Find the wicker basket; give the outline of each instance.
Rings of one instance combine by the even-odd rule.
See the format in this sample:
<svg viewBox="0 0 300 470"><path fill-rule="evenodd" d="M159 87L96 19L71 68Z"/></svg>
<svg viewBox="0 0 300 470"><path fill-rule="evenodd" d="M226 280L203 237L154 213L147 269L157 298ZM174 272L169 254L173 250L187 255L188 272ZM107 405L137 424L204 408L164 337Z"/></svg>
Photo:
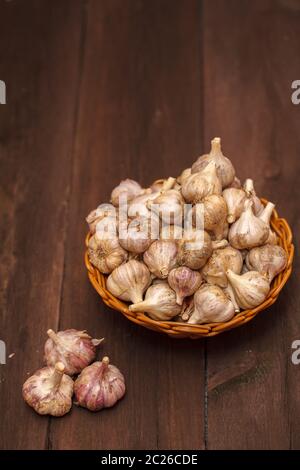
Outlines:
<svg viewBox="0 0 300 470"><path fill-rule="evenodd" d="M154 321L143 313L136 313L129 311L127 304L114 297L106 288L106 276L101 273L89 262L87 250L85 254L85 263L87 268L90 281L98 293L102 298L105 304L111 308L119 311L131 321L137 324L158 332L165 333L174 338L191 338L193 339L214 336L247 323L253 319L256 315L274 303L283 287L287 281L292 271L292 264L294 253L294 247L292 243L292 235L291 230L286 220L278 217L277 213L274 209L271 220L271 226L278 236L280 246L286 251L288 259L285 270L278 275L272 282L271 289L267 298L264 302L255 308L250 310L245 310L235 315L232 320L222 323L212 323L200 325L189 325L185 323L180 323L172 321ZM86 238L86 245L90 237L89 233ZM262 199L263 204L267 203L266 199Z"/></svg>

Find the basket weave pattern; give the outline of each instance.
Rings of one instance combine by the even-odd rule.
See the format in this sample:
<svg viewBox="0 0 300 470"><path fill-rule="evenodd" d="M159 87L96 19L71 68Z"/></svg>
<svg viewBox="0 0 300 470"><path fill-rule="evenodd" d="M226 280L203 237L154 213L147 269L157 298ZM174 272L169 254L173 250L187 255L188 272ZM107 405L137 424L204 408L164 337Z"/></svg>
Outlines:
<svg viewBox="0 0 300 470"><path fill-rule="evenodd" d="M128 305L115 297L106 289L106 276L102 273L90 263L87 250L85 254L85 263L87 268L90 281L107 306L115 310L119 311L131 321L152 330L167 334L175 338L190 338L194 339L204 337L214 336L223 332L247 323L253 319L256 315L274 303L283 287L287 281L291 273L294 253L294 247L292 243L292 232L286 220L279 217L274 209L271 220L271 226L278 236L279 244L287 253L287 264L285 269L273 280L269 294L265 301L254 309L244 310L237 314L228 322L193 325L171 321L157 321L153 320L143 313L138 313L132 312L128 309ZM86 238L86 246L91 235L89 233ZM266 199L262 199L263 204L267 203Z"/></svg>

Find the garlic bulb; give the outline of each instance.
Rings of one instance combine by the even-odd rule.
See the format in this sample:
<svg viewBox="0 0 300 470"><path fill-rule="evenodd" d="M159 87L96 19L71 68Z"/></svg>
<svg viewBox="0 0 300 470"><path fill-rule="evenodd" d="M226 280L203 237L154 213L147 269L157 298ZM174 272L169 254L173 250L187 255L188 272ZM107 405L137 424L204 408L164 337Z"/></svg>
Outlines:
<svg viewBox="0 0 300 470"><path fill-rule="evenodd" d="M175 268L169 273L168 278L168 282L171 288L175 291L176 295L176 304L182 305L184 298L193 295L198 288L200 287L202 280L200 273L196 272L185 266L180 266L182 267Z"/></svg>
<svg viewBox="0 0 300 470"><path fill-rule="evenodd" d="M188 321L189 324L200 324L214 322L225 322L230 320L234 315L234 307L232 303L225 294L221 288L215 285L204 285L199 288L194 295L194 310Z"/></svg>
<svg viewBox="0 0 300 470"><path fill-rule="evenodd" d="M246 198L246 194L244 190L230 187L224 190L222 194L227 206L228 212L227 218L227 222L231 224L236 221L237 218L239 218L243 211Z"/></svg>
<svg viewBox="0 0 300 470"><path fill-rule="evenodd" d="M191 168L185 168L187 169L183 170L179 177L177 177L177 181L181 186L185 180L191 175Z"/></svg>
<svg viewBox="0 0 300 470"><path fill-rule="evenodd" d="M86 331L80 331L73 329L69 329L55 333L51 328L47 332L48 338L45 344L45 359L48 366L54 366L58 361L64 365L64 373L71 376L79 373L96 358L96 348L104 339L93 339L88 335Z"/></svg>
<svg viewBox="0 0 300 470"><path fill-rule="evenodd" d="M250 250L246 258L246 264L249 270L257 271L262 274L266 276L269 282L273 280L275 276L285 269L287 262L287 255L284 249L279 246L269 245L267 244Z"/></svg>
<svg viewBox="0 0 300 470"><path fill-rule="evenodd" d="M125 200L122 202L127 202L142 194L144 191L141 187L136 181L129 179L125 179L115 188L114 189L111 194L111 202L114 206L118 207L120 203L120 198L122 198Z"/></svg>
<svg viewBox="0 0 300 470"><path fill-rule="evenodd" d="M186 201L192 203L196 203L200 202L207 196L214 194L221 195L222 191L222 186L217 174L215 162L211 161L199 172L192 174L183 181L182 188L182 194Z"/></svg>
<svg viewBox="0 0 300 470"><path fill-rule="evenodd" d="M215 250L205 265L202 270L202 274L205 280L210 284L215 284L221 287L226 287L228 283L226 273L227 270L230 269L235 273L240 274L242 267L243 263L243 259L240 251L230 246L221 249Z"/></svg>
<svg viewBox="0 0 300 470"><path fill-rule="evenodd" d="M262 245L267 240L269 233L269 225L259 218L255 216L253 212L252 207L253 202L248 199L245 203L245 208L241 215L239 219L231 225L229 232L229 242L233 247L238 249L251 248Z"/></svg>
<svg viewBox="0 0 300 470"><path fill-rule="evenodd" d="M257 196L254 187L254 183L252 179L249 178L245 180L243 187L243 188L247 196L253 203L253 211L256 216L260 215L264 208L263 204Z"/></svg>
<svg viewBox="0 0 300 470"><path fill-rule="evenodd" d="M45 367L39 370L33 375L27 379L23 386L23 397L26 403L34 409L40 415L62 416L69 412L72 406L73 385L73 381L68 375L64 374L64 365L59 362L53 367Z"/></svg>
<svg viewBox="0 0 300 470"><path fill-rule="evenodd" d="M184 201L182 196L180 192L171 188L170 190L164 191L160 194L152 201L148 201L147 206L150 209L156 214L159 215L162 220L167 223L175 224L179 225L181 223L183 215L183 209Z"/></svg>
<svg viewBox="0 0 300 470"><path fill-rule="evenodd" d="M167 283L159 283L149 287L146 293L145 300L134 304L129 306L129 310L133 312L146 312L152 319L157 320L166 321L171 319L180 313L181 307L176 302L176 294Z"/></svg>
<svg viewBox="0 0 300 470"><path fill-rule="evenodd" d="M88 245L88 253L90 261L100 272L108 274L112 272L116 268L126 261L128 254L120 245L118 238L114 237L110 238L99 238L97 231L89 240Z"/></svg>
<svg viewBox="0 0 300 470"><path fill-rule="evenodd" d="M128 216L133 218L137 217L141 217L150 218L152 215L151 211L148 207L148 202L155 199L160 193L158 192L148 192L148 190L146 190L144 194L141 195L136 197L129 203L128 208Z"/></svg>
<svg viewBox="0 0 300 470"><path fill-rule="evenodd" d="M84 369L76 380L74 386L74 391L77 402L79 406L89 409L91 411L98 411L102 409L111 407L125 395L125 382L124 377L118 368L111 364L108 357L104 357L101 362L95 362Z"/></svg>
<svg viewBox="0 0 300 470"><path fill-rule="evenodd" d="M125 301L140 302L143 298L144 293L150 284L151 280L150 273L146 265L143 263L132 258L131 260L115 269L107 279L106 286L111 293L118 298Z"/></svg>
<svg viewBox="0 0 300 470"><path fill-rule="evenodd" d="M227 187L233 182L235 175L235 171L233 166L231 162L228 158L223 155L221 148L221 139L217 137L211 141L211 149L210 153L200 156L197 160L192 166L192 173L196 173L204 169L208 163L213 162L216 164L217 173L220 180L223 188Z"/></svg>
<svg viewBox="0 0 300 470"><path fill-rule="evenodd" d="M91 234L93 234L97 231L109 232L110 233L116 235L117 221L118 217L117 216L115 207L111 204L101 204L98 208L90 212L86 219L87 223L88 223Z"/></svg>
<svg viewBox="0 0 300 470"><path fill-rule="evenodd" d="M244 309L249 309L254 308L263 302L266 298L269 292L270 288L269 282L266 277L258 272L254 271L250 271L244 274L240 275L236 274L233 271L229 270L226 273L229 282L234 292L237 301L239 306Z"/></svg>
<svg viewBox="0 0 300 470"><path fill-rule="evenodd" d="M129 222L126 227L124 231L120 230L119 242L122 248L128 251L133 253L138 254L142 253L147 250L153 241L151 237L151 229L152 227L150 218L138 217ZM154 230L158 237L159 227L157 223L156 229Z"/></svg>
<svg viewBox="0 0 300 470"><path fill-rule="evenodd" d="M222 196L216 195L211 195L203 198L203 209L200 204L196 204L192 209L194 218L197 217L197 213L199 209L200 214L199 215L203 214L204 229L209 232L212 232L217 240L221 240L223 238L224 230L227 225L226 221L227 213L227 208L226 203Z"/></svg>
<svg viewBox="0 0 300 470"><path fill-rule="evenodd" d="M168 277L169 272L177 265L177 246L175 242L171 240L155 240L144 254L143 259L145 263L148 267L151 273L153 273L155 276L163 279Z"/></svg>
<svg viewBox="0 0 300 470"><path fill-rule="evenodd" d="M182 239L178 241L178 254L177 258L179 265L188 267L195 270L200 269L206 262L211 255L213 250L211 238L207 232L202 230L189 229L184 232Z"/></svg>

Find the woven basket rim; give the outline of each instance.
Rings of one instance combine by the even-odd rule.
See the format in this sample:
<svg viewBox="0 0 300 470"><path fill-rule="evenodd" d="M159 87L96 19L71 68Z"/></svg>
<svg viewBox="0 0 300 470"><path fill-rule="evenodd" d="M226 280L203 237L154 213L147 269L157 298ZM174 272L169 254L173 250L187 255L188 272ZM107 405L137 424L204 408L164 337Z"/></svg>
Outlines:
<svg viewBox="0 0 300 470"><path fill-rule="evenodd" d="M128 304L114 297L106 288L106 280L107 276L103 274L89 262L88 251L85 252L85 263L88 273L89 280L106 305L113 309L122 313L126 318L134 323L155 331L167 334L172 337L177 338L190 338L194 339L214 336L247 323L253 319L258 314L273 304L277 299L280 292L283 288L291 274L294 255L294 246L292 242L292 232L288 223L284 218L280 218L276 210L274 208L271 219L271 227L278 236L279 244L287 252L287 263L285 268L272 282L270 291L265 301L254 309L244 310L236 314L229 322L210 323L198 325L193 325L171 321L159 321L153 320L143 313L135 312L131 312L128 308ZM91 235L90 231L86 237L86 248ZM261 197L262 204L266 205L268 201Z"/></svg>

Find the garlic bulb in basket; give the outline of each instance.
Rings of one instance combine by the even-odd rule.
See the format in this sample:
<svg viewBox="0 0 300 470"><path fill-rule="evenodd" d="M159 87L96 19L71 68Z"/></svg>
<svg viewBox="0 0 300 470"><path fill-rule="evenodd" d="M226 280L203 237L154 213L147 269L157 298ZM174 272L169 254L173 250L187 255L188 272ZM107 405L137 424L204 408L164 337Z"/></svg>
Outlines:
<svg viewBox="0 0 300 470"><path fill-rule="evenodd" d="M240 251L230 246L224 248L215 250L205 265L202 269L202 274L205 280L210 284L215 284L221 287L226 287L228 283L226 273L227 270L230 269L236 274L240 274L243 264L243 259Z"/></svg>
<svg viewBox="0 0 300 470"><path fill-rule="evenodd" d="M249 200L245 202L245 208L239 219L231 225L229 232L229 242L234 248L241 249L247 248L248 249L261 245L266 242L269 234L269 225L258 217L254 215L252 208L253 202Z"/></svg>
<svg viewBox="0 0 300 470"><path fill-rule="evenodd" d="M185 200L190 203L196 203L200 202L207 196L214 194L221 195L222 191L222 186L220 181L217 175L216 166L214 162L209 162L201 172L193 174L184 180L182 186L182 194Z"/></svg>
<svg viewBox="0 0 300 470"><path fill-rule="evenodd" d="M177 246L175 242L171 240L155 240L148 249L143 255L143 259L145 263L148 267L151 273L153 273L155 276L163 279L168 277L169 272L177 265Z"/></svg>
<svg viewBox="0 0 300 470"><path fill-rule="evenodd" d="M198 215L200 219L203 214L204 229L209 232L212 232L217 240L221 240L223 237L225 229L227 225L226 221L227 213L227 208L226 203L222 196L216 195L211 195L203 198L203 208L201 204L197 204L192 208L193 216L193 223L196 223L196 219Z"/></svg>
<svg viewBox="0 0 300 470"><path fill-rule="evenodd" d="M115 207L111 204L101 204L94 210L90 212L86 219L87 223L88 223L91 234L94 234L96 231L101 232L109 233L116 236L117 232L117 222L118 218Z"/></svg>
<svg viewBox="0 0 300 470"><path fill-rule="evenodd" d="M166 283L159 283L149 287L146 293L145 300L137 303L135 303L129 306L129 310L133 312L143 312L147 313L152 319L160 321L165 321L170 320L174 317L179 314L181 310L181 306L176 303L176 295L173 289Z"/></svg>
<svg viewBox="0 0 300 470"><path fill-rule="evenodd" d="M202 280L200 273L194 271L189 268L185 266L181 266L172 270L169 274L168 278L168 282L170 286L176 293L176 302L180 305L182 305L184 298L193 295L196 290L200 287Z"/></svg>
<svg viewBox="0 0 300 470"><path fill-rule="evenodd" d="M88 253L90 261L101 272L107 274L112 272L116 268L126 261L128 254L120 245L118 238L114 237L110 238L99 238L97 232L89 239L88 246Z"/></svg>
<svg viewBox="0 0 300 470"><path fill-rule="evenodd" d="M151 280L150 272L145 264L139 261L133 259L113 270L107 279L106 286L111 293L118 298L125 301L140 302L143 298L143 294L150 284Z"/></svg>
<svg viewBox="0 0 300 470"><path fill-rule="evenodd" d="M270 283L274 278L275 276L285 269L287 262L287 256L285 250L279 246L269 245L267 244L262 246L254 248L247 254L246 260L246 264L249 270L253 270L265 275Z"/></svg>
<svg viewBox="0 0 300 470"><path fill-rule="evenodd" d="M232 303L225 294L221 288L215 285L207 285L207 284L200 287L194 295L194 310L188 321L189 324L200 324L214 322L225 322L230 320L234 315L234 307Z"/></svg>
<svg viewBox="0 0 300 470"><path fill-rule="evenodd" d="M159 228L159 223L156 224L156 229L152 223L155 219L148 218L142 217L137 217L131 221L125 224L124 230L120 230L119 241L122 248L130 252L138 254L143 253L150 246L153 241L151 235L154 231L158 236Z"/></svg>
<svg viewBox="0 0 300 470"><path fill-rule="evenodd" d="M227 218L227 222L231 224L236 221L236 219L240 217L244 209L244 205L246 200L246 194L244 190L230 187L224 190L222 194L227 206L228 212Z"/></svg>
<svg viewBox="0 0 300 470"><path fill-rule="evenodd" d="M141 188L140 184L135 181L131 179L127 179L122 181L121 182L117 187L115 187L111 194L111 202L114 206L118 207L120 203L120 198L124 198L127 202L142 194L144 192L143 188Z"/></svg>
<svg viewBox="0 0 300 470"><path fill-rule="evenodd" d="M162 220L167 223L175 224L179 225L181 223L183 215L183 209L184 201L182 196L180 192L171 188L170 190L164 191L160 194L152 201L148 201L147 206L150 209L156 214L159 215Z"/></svg>
<svg viewBox="0 0 300 470"><path fill-rule="evenodd" d="M235 176L235 171L233 166L231 162L228 158L223 155L221 148L221 140L218 136L211 141L211 149L210 153L200 156L197 160L192 166L192 173L196 173L202 170L211 162L215 162L218 176L222 184L222 187L225 188L231 185L233 181Z"/></svg>
<svg viewBox="0 0 300 470"><path fill-rule="evenodd" d="M266 276L263 275L256 271L250 271L244 274L240 275L236 274L232 271L228 269L227 273L228 280L234 292L236 300L241 308L245 309L249 309L254 308L262 303L266 299L270 289L270 286Z"/></svg>

